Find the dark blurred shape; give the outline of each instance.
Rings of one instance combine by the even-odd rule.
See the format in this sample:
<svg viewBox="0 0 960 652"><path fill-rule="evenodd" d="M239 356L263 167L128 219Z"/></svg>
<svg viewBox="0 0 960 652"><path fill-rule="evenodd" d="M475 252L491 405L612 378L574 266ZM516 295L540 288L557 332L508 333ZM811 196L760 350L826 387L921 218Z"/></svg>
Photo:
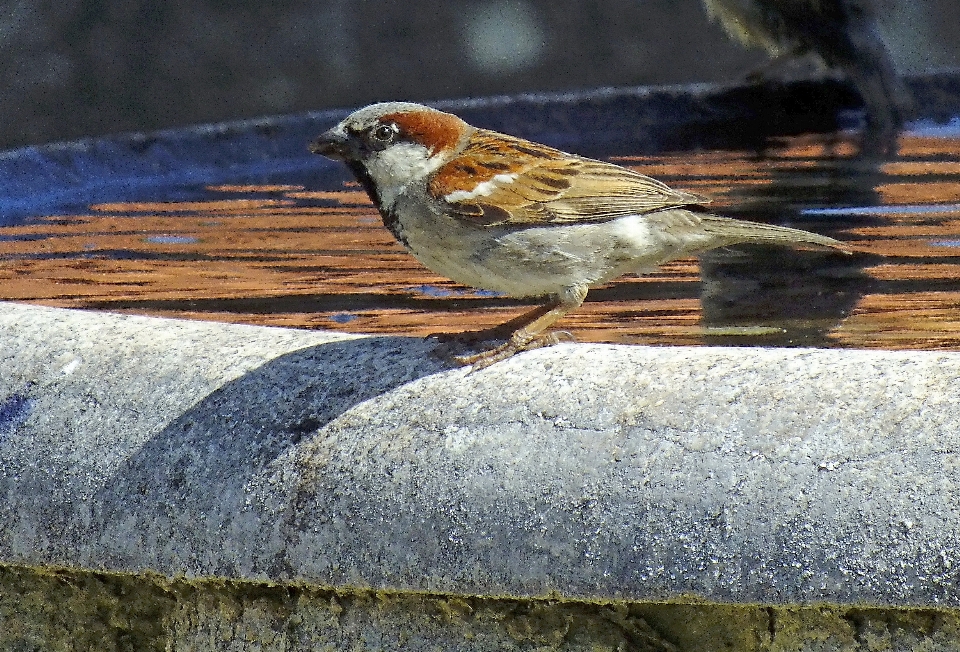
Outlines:
<svg viewBox="0 0 960 652"><path fill-rule="evenodd" d="M160 3L147 0L6 0L0 7L0 148L91 135L160 128L337 107L352 107L383 100L426 101L524 92L730 79L757 60L755 54L738 47L711 25L696 0L591 0L445 0L441 2L380 0L240 0L166 0ZM664 21L676 21L683 29L661 30Z"/></svg>
<svg viewBox="0 0 960 652"><path fill-rule="evenodd" d="M745 45L764 49L777 61L785 58L815 54L827 67L841 70L857 88L865 104L866 122L861 153L867 156L888 156L895 150L897 133L910 113L912 104L909 92L900 80L879 29L873 7L868 0L703 0L708 12L718 20L728 34Z"/></svg>
<svg viewBox="0 0 960 652"><path fill-rule="evenodd" d="M708 18L699 0L317 0L163 0L0 0L0 148L133 130L139 131L336 107L348 108L383 100L427 101L540 91L568 91L612 86L739 81L743 71L764 61L764 53L739 46ZM892 54L902 72L918 75L936 68L960 67L960 3L955 0L878 0L890 3L880 17Z"/></svg>

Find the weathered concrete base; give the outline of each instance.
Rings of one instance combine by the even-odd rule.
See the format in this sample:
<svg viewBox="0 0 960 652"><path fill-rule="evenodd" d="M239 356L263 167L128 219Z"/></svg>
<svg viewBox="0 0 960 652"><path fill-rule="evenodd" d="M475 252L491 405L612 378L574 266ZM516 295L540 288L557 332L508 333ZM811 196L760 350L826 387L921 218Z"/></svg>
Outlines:
<svg viewBox="0 0 960 652"><path fill-rule="evenodd" d="M565 345L523 354L473 374L435 357L435 343L414 338L374 337L182 321L0 304L0 650L466 650L913 651L960 650L960 353Z"/></svg>
<svg viewBox="0 0 960 652"><path fill-rule="evenodd" d="M868 652L954 652L960 648L960 612L949 610L905 610L827 606L799 608L706 604L602 603L518 600L376 592L343 593L314 587L227 581L207 581L62 570L0 566L0 649L14 651L96 650L100 652L227 652L240 651L279 652L361 650L473 651L656 652Z"/></svg>

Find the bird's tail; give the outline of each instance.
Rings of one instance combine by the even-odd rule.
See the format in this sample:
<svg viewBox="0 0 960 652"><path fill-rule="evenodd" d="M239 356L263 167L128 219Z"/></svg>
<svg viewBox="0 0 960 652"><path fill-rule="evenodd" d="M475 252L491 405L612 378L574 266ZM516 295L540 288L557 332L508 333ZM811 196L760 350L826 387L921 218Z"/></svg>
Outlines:
<svg viewBox="0 0 960 652"><path fill-rule="evenodd" d="M716 246L724 246L743 243L790 245L805 248L841 250L846 253L852 253L848 245L829 237L798 229L740 220L705 214L700 216L703 231L715 238Z"/></svg>

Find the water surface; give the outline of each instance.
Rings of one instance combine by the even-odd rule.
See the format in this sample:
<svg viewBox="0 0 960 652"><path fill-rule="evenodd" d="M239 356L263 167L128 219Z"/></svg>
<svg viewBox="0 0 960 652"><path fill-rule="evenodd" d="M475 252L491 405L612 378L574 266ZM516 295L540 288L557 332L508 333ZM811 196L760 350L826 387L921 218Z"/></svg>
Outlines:
<svg viewBox="0 0 960 652"><path fill-rule="evenodd" d="M561 322L582 341L660 344L745 344L938 349L960 349L960 120L944 126L920 125L902 136L897 159L877 166L854 159L852 144L840 136L810 136L779 140L764 151L707 151L619 157L615 161L675 186L710 196L719 213L818 231L849 243L856 255L759 247L735 247L665 265L660 272L640 278L626 277L591 292L582 308ZM0 227L0 298L54 306L269 325L412 335L489 327L517 315L528 304L459 286L424 269L394 241L357 185L343 180L331 184L208 185L199 201L131 202L92 205L74 214L34 215L14 226Z"/></svg>

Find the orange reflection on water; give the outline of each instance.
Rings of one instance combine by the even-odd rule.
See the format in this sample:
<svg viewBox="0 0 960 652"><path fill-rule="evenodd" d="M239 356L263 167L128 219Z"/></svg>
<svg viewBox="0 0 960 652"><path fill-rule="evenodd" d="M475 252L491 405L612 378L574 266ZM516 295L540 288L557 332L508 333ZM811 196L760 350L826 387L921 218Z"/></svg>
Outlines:
<svg viewBox="0 0 960 652"><path fill-rule="evenodd" d="M869 171L836 156L853 150L845 140L805 137L786 140L766 153L720 151L617 158L618 162L682 188L711 196L717 209L739 217L772 221L824 232L849 242L860 254L848 257L831 253L740 249L709 254L701 268L695 260L675 261L645 278L624 278L591 292L585 305L561 323L581 340L665 344L759 344L912 348L960 348L960 145L956 139L903 136L900 158ZM392 239L364 193L354 184L334 188L240 184L211 186L206 201L97 204L78 215L39 216L25 225L0 228L0 298L60 306L259 324L416 335L491 327L527 309L519 302L463 288L423 268ZM872 209L848 214L829 214L829 209Z"/></svg>

